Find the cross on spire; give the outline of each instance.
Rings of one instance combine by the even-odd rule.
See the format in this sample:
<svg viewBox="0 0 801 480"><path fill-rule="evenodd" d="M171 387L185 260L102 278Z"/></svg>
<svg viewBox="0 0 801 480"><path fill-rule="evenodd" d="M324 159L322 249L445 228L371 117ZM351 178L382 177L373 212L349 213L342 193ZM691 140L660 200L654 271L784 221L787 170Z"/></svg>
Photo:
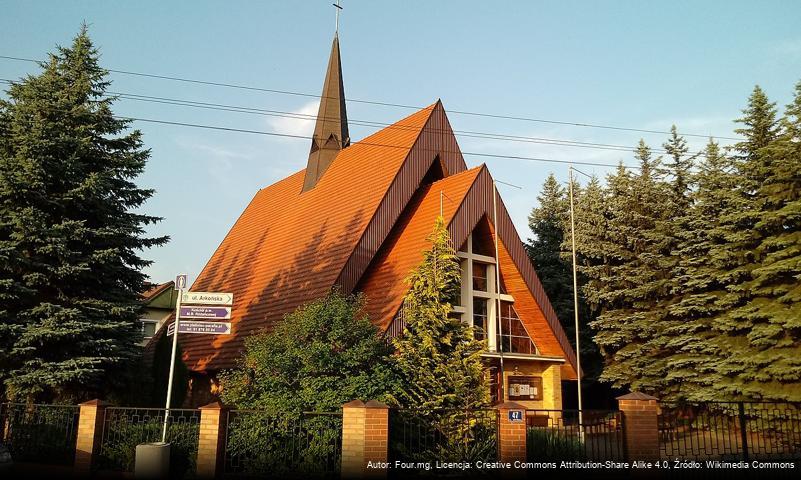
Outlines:
<svg viewBox="0 0 801 480"><path fill-rule="evenodd" d="M339 4L341 0L337 0L336 3L331 4L336 8L335 33L338 35L338 31L339 19L340 11L344 8Z"/></svg>

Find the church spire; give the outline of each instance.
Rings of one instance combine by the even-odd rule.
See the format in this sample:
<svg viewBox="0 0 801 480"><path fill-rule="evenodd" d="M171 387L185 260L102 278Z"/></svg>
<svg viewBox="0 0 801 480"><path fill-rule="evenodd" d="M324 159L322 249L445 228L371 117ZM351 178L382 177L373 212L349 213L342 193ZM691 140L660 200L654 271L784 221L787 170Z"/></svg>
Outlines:
<svg viewBox="0 0 801 480"><path fill-rule="evenodd" d="M309 155L303 187L304 192L313 189L340 151L350 144L346 111L338 35L335 34L330 55Z"/></svg>

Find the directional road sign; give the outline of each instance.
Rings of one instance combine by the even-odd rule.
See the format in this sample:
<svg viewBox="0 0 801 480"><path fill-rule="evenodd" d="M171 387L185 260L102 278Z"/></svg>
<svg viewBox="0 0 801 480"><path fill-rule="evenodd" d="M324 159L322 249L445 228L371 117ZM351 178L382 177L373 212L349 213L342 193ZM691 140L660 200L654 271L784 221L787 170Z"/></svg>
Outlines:
<svg viewBox="0 0 801 480"><path fill-rule="evenodd" d="M211 334L218 335L227 334L231 334L231 322L225 322L197 321L189 320L183 320L179 322L179 333Z"/></svg>
<svg viewBox="0 0 801 480"><path fill-rule="evenodd" d="M180 316L183 320L185 318L192 319L212 319L223 320L231 318L231 307L213 306L182 306L180 309Z"/></svg>
<svg viewBox="0 0 801 480"><path fill-rule="evenodd" d="M185 292L182 296L182 303L187 304L216 305L223 305L230 306L233 302L233 293L215 292Z"/></svg>

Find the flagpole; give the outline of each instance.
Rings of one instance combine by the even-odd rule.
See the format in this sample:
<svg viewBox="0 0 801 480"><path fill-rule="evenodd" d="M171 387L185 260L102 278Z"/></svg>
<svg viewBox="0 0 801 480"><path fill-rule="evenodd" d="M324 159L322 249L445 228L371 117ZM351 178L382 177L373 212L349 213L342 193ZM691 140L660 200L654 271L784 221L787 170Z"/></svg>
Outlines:
<svg viewBox="0 0 801 480"><path fill-rule="evenodd" d="M574 301L574 310L576 357L578 404L579 425L582 438L583 439L583 410L581 379L580 346L579 323L578 291L577 282L576 250L575 229L574 203L573 178L573 168L571 164L569 168L569 186L570 208L571 232L572 254L573 291Z"/></svg>

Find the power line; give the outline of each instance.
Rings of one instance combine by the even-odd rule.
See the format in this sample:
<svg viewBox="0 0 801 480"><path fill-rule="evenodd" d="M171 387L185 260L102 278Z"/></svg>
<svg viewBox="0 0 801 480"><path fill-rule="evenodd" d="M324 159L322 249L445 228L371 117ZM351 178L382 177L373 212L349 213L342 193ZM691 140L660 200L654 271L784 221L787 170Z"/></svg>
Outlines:
<svg viewBox="0 0 801 480"><path fill-rule="evenodd" d="M231 112L261 115L309 121L316 121L318 116L299 113L222 104L177 99L166 97L154 97L150 96L117 92L108 92L127 100L134 100L171 105ZM458 137L496 140L559 146L575 147L630 152L634 151L635 147L623 145L553 138L524 136L478 131L451 130ZM348 123L354 125L406 130L412 130L415 128L407 126L375 121L353 119L349 118ZM650 148L653 153L668 153L665 149L658 148ZM441 132L446 131L443 129L433 129L430 131Z"/></svg>
<svg viewBox="0 0 801 480"><path fill-rule="evenodd" d="M309 93L221 82L203 80L174 76L129 71L113 69L104 69L110 72L126 75L196 84L278 94L314 98L323 98L322 95ZM658 130L642 129L609 125L580 122L563 121L517 116L458 110L448 110L452 114L498 119L581 127L654 134L670 135L671 132ZM424 107L412 105L380 101L346 98L349 102L389 107L419 110ZM29 62L40 64L45 63L38 60L13 56L0 55L0 59ZM709 135L686 133L679 133L685 137L709 138ZM711 136L724 140L741 140L740 137Z"/></svg>
<svg viewBox="0 0 801 480"><path fill-rule="evenodd" d="M610 168L623 168L627 170L638 170L642 167L636 165L626 165L621 162L616 164L575 160L564 160L548 158L513 155L496 154L483 152L474 152L458 150L438 150L438 153L454 153L469 156L488 158L508 159L562 164L567 165L580 165ZM254 130L184 122L114 115L113 118L120 120L160 124L230 132L253 134L307 140L312 140L311 136ZM350 145L386 147L407 150L411 148L407 145L394 145L370 142L363 140ZM747 178L761 180L768 178L768 176L759 176L743 175ZM801 177L787 177L793 180L801 180ZM517 187L517 185L501 182L508 185ZM585 176L589 174L582 172Z"/></svg>
<svg viewBox="0 0 801 480"><path fill-rule="evenodd" d="M438 153L454 153L466 156L503 159L521 160L535 162L542 162L569 165L580 165L611 168L623 168L627 170L638 170L642 168L638 165L612 164L597 162L569 160L564 160L548 158L498 154L455 150L438 150ZM312 140L311 136L262 131L209 125L144 118L114 116L118 119L170 125L243 133L299 139ZM394 145L370 142L362 140L351 145L371 146L393 148L407 150L412 147L405 145ZM747 178L761 180L768 178L768 176L762 176L742 175ZM503 182L498 182L515 187L518 185ZM800 177L788 177L792 180L801 180Z"/></svg>
<svg viewBox="0 0 801 480"><path fill-rule="evenodd" d="M319 118L316 115L240 106L191 100L110 91L106 93L122 99L140 101L175 106L182 106L228 112L259 115L308 121L315 121ZM490 132L455 130L451 131L459 137L484 139L569 147L588 148L603 150L633 152L635 147L630 146L573 140L513 135ZM414 128L407 126L375 121L352 119L348 119L349 124L365 126L409 130ZM651 148L652 152L659 154L667 154L666 150L659 148ZM0 78L0 82L11 84L12 80ZM430 129L432 131L441 133L447 131L444 129ZM688 152L688 154L698 154L702 152ZM321 117L325 119L338 120L333 118Z"/></svg>
<svg viewBox="0 0 801 480"><path fill-rule="evenodd" d="M114 116L118 119L169 125L233 132L308 140L312 140L311 136L300 135L227 127L155 119L121 116ZM509 159L566 164L571 164L616 168L620 165L583 161L574 161L524 156L496 154L480 152L456 151L443 150L439 153L459 153L465 156L473 156L491 158ZM362 140L354 143L351 147L355 145L384 147L408 150L410 147L406 145L394 145L378 143L374 143ZM639 169L638 166L623 166L629 168Z"/></svg>

